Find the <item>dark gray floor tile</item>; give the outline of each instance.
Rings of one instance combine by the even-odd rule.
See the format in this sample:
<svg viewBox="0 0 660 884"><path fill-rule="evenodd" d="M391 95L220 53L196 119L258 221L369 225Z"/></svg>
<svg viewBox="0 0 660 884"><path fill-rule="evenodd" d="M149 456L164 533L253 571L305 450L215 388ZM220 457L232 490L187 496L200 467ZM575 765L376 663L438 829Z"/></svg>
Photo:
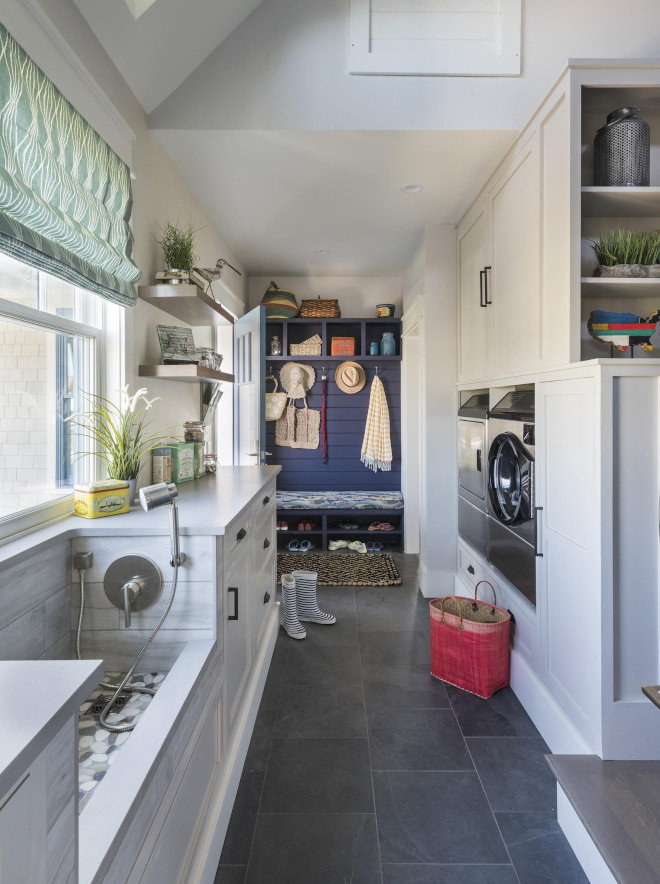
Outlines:
<svg viewBox="0 0 660 884"><path fill-rule="evenodd" d="M545 760L545 756L549 750L542 738L493 737L489 738L467 738L467 744L487 795L494 811L550 811L556 809L556 781Z"/></svg>
<svg viewBox="0 0 660 884"><path fill-rule="evenodd" d="M271 742L277 716L277 712L273 710L260 708L257 715L244 767L242 772L266 772Z"/></svg>
<svg viewBox="0 0 660 884"><path fill-rule="evenodd" d="M282 690L279 712L275 727L274 736L280 738L367 738L366 719L362 687L358 684L334 685L285 685Z"/></svg>
<svg viewBox="0 0 660 884"><path fill-rule="evenodd" d="M410 591L402 587L365 587L355 590L355 596L358 627L359 631L385 631L392 630L397 631L414 629L416 618L416 610L412 603Z"/></svg>
<svg viewBox="0 0 660 884"><path fill-rule="evenodd" d="M325 685L361 683L360 654L356 643L350 647L337 647L314 644L309 640L297 641L295 646L289 650L285 679L286 684L305 685ZM318 629L333 629L334 627L319 626Z"/></svg>
<svg viewBox="0 0 660 884"><path fill-rule="evenodd" d="M509 851L521 884L589 884L588 880L558 824L554 813L497 813L496 818Z"/></svg>
<svg viewBox="0 0 660 884"><path fill-rule="evenodd" d="M383 884L519 884L518 878L512 865L461 865L383 864Z"/></svg>
<svg viewBox="0 0 660 884"><path fill-rule="evenodd" d="M306 651L310 648L317 646L337 648L358 648L358 637L357 624L355 618L343 618L340 613L335 624L325 625L306 622L301 623L308 635L305 640L296 642L295 648ZM321 606L322 610L328 612L329 608Z"/></svg>
<svg viewBox="0 0 660 884"><path fill-rule="evenodd" d="M488 699L481 698L452 686L446 684L446 691L461 728L465 736L499 736L503 737L516 736L539 736L538 731L510 687L506 687L498 691Z"/></svg>
<svg viewBox="0 0 660 884"><path fill-rule="evenodd" d="M261 806L261 813L295 813L314 812L337 813L374 813L368 741L358 739L313 739L293 740L274 740L264 787Z"/></svg>
<svg viewBox="0 0 660 884"><path fill-rule="evenodd" d="M284 684L284 679L289 648L286 642L292 641L280 630L269 669L260 705L260 710L272 710L277 711L279 704L282 685Z"/></svg>
<svg viewBox="0 0 660 884"><path fill-rule="evenodd" d="M444 684L430 676L428 664L400 664L396 665L372 663L362 664L362 674L367 712L373 712L384 709L429 708L449 708L449 702Z"/></svg>
<svg viewBox="0 0 660 884"><path fill-rule="evenodd" d="M338 622L341 621L351 622L357 626L356 610L353 590L348 587L317 587L317 601L322 610L334 614L337 618Z"/></svg>
<svg viewBox="0 0 660 884"><path fill-rule="evenodd" d="M244 884L247 866L243 865L239 866L220 865L217 870L214 880L214 884Z"/></svg>
<svg viewBox="0 0 660 884"><path fill-rule="evenodd" d="M405 630L396 631L381 631L359 632L361 662L365 664L372 663L406 666L425 665L430 672L430 646L428 640L420 630Z"/></svg>
<svg viewBox="0 0 660 884"><path fill-rule="evenodd" d="M373 774L382 863L485 863L496 864L509 862L508 855L476 773L466 772L377 772Z"/></svg>
<svg viewBox="0 0 660 884"><path fill-rule="evenodd" d="M375 820L372 814L260 814L246 880L246 884L336 884L343 882L354 884L381 884L379 864Z"/></svg>
<svg viewBox="0 0 660 884"><path fill-rule="evenodd" d="M474 770L474 766L462 735L451 709L435 709L407 710L376 711L368 716L368 723L371 746L371 762L374 770L407 770L411 771L432 770Z"/></svg>
<svg viewBox="0 0 660 884"><path fill-rule="evenodd" d="M256 823L264 777L264 773L244 773L241 777L219 865L246 865L249 858L254 830Z"/></svg>

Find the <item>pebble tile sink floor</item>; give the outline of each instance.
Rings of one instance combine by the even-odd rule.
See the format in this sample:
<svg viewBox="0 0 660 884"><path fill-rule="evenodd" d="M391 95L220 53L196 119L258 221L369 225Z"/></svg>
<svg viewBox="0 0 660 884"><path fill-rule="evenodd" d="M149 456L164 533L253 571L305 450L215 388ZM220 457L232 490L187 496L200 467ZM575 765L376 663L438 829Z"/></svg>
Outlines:
<svg viewBox="0 0 660 884"><path fill-rule="evenodd" d="M95 701L102 695L110 697L113 692L105 688L97 688L80 707L79 728L79 814L91 799L95 788L108 771L114 760L114 755L130 737L130 732L120 733L109 732L100 726L100 713L92 712ZM112 725L129 724L138 720L152 700L152 695L132 693L122 711L108 715L107 720ZM165 678L166 672L139 674L132 676L130 684L152 688L157 690ZM118 685L121 676L119 673L106 673L105 680Z"/></svg>
<svg viewBox="0 0 660 884"><path fill-rule="evenodd" d="M397 555L396 559L403 581L400 587L320 588L320 607L337 615L336 626L307 625L307 639L296 642L280 631L214 884L589 884L556 821L556 784L543 756L550 751L509 687L485 701L437 681L429 675L429 604L416 589L416 557Z"/></svg>

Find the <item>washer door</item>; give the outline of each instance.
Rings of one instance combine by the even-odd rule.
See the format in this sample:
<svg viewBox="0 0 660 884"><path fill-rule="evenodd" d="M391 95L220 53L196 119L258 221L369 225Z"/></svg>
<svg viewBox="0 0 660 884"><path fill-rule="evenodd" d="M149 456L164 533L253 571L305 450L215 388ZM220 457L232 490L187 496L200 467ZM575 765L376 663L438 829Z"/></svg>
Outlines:
<svg viewBox="0 0 660 884"><path fill-rule="evenodd" d="M493 440L489 451L488 480L489 494L495 517L505 525L515 525L530 520L533 515L533 457L526 449L518 437L511 433L502 433Z"/></svg>

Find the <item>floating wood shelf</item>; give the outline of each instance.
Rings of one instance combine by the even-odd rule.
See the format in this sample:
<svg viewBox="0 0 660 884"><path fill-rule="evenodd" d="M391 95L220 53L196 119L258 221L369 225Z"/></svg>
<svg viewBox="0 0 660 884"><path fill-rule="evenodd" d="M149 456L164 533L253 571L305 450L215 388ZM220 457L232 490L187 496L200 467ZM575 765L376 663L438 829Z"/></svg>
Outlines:
<svg viewBox="0 0 660 884"><path fill-rule="evenodd" d="M581 281L583 297L606 299L607 298L637 298L660 297L660 278L649 279L645 278L616 278L582 277Z"/></svg>
<svg viewBox="0 0 660 884"><path fill-rule="evenodd" d="M190 326L208 326L233 325L234 319L230 313L210 296L197 286L192 284L163 284L151 286L139 286L138 291L139 298L156 307L166 312Z"/></svg>
<svg viewBox="0 0 660 884"><path fill-rule="evenodd" d="M188 365L139 365L139 376L168 380L196 383L203 381L214 383L234 383L234 375L200 366L196 364Z"/></svg>
<svg viewBox="0 0 660 884"><path fill-rule="evenodd" d="M582 217L660 217L660 187L601 187L591 186L581 188L582 194Z"/></svg>

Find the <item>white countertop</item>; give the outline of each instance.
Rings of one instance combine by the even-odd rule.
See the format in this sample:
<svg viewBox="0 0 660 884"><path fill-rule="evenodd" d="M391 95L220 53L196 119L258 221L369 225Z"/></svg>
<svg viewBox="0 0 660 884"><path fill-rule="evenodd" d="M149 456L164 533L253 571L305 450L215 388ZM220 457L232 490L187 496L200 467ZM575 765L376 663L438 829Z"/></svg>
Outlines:
<svg viewBox="0 0 660 884"><path fill-rule="evenodd" d="M225 529L248 505L252 499L267 482L275 479L281 466L265 466L219 467L216 473L194 481L180 484L178 502L180 535L220 535L225 533ZM146 513L138 502L125 514L92 519L70 516L0 546L0 569L8 567L35 548L79 536L169 535L169 505Z"/></svg>
<svg viewBox="0 0 660 884"><path fill-rule="evenodd" d="M0 799L14 785L67 720L78 714L78 707L89 695L101 679L103 671L102 660L75 661L12 661L0 663L0 707L2 714L0 718Z"/></svg>

